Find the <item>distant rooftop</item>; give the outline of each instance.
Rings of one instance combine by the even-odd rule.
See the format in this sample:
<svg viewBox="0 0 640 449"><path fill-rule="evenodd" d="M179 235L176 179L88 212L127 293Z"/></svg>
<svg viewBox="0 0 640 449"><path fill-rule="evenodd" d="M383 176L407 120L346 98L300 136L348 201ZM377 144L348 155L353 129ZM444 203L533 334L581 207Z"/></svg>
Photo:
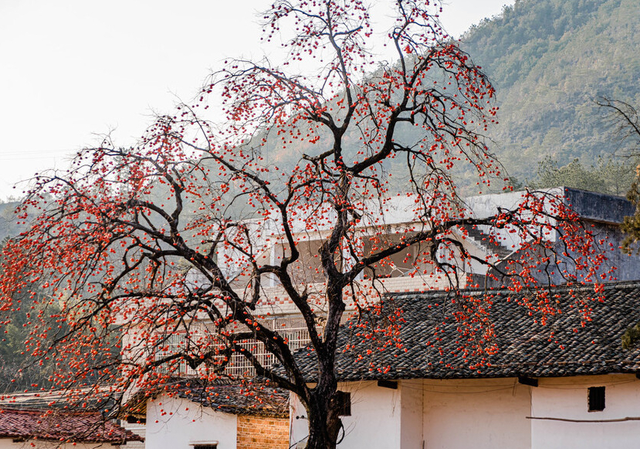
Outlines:
<svg viewBox="0 0 640 449"><path fill-rule="evenodd" d="M0 438L11 438L18 441L37 440L78 443L100 443L123 444L128 441L144 441L141 437L126 430L109 420L105 420L100 413L92 412L74 412L58 410L31 410L9 409L0 409Z"/></svg>

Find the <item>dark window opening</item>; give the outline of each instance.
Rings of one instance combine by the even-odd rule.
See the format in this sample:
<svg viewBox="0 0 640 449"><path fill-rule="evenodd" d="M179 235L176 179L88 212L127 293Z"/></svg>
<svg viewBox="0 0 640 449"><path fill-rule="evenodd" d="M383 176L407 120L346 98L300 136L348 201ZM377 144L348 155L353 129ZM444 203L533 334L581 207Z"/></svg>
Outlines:
<svg viewBox="0 0 640 449"><path fill-rule="evenodd" d="M127 416L126 421L130 424L146 424L146 418L142 417L138 417L130 415L131 416Z"/></svg>
<svg viewBox="0 0 640 449"><path fill-rule="evenodd" d="M605 408L605 387L589 387L588 390L588 411L590 412L603 411Z"/></svg>
<svg viewBox="0 0 640 449"><path fill-rule="evenodd" d="M351 402L350 393L346 392L338 391L336 393L336 399L338 411L339 416L351 416Z"/></svg>
<svg viewBox="0 0 640 449"><path fill-rule="evenodd" d="M195 449L217 449L217 443L213 444L197 444L193 446L194 448Z"/></svg>
<svg viewBox="0 0 640 449"><path fill-rule="evenodd" d="M397 381L379 380L378 379L377 384L380 387L392 389L396 389L398 388L398 384Z"/></svg>

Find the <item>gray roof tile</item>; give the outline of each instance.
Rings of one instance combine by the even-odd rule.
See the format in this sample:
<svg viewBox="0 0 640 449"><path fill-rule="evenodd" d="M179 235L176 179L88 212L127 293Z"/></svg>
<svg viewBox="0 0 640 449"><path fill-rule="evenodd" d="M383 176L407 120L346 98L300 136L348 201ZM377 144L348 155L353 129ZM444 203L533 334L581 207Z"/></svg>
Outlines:
<svg viewBox="0 0 640 449"><path fill-rule="evenodd" d="M260 381L241 383L226 382L222 380L207 383L197 378L184 379L166 387L165 391L221 412L239 415L252 415L276 417L288 417L289 409L289 393L285 390L274 387Z"/></svg>
<svg viewBox="0 0 640 449"><path fill-rule="evenodd" d="M99 412L74 412L58 410L31 410L3 408L0 412L0 438L10 438L20 441L37 439L61 442L104 443L123 444L127 441L143 441L141 437L121 427L110 420L106 420Z"/></svg>
<svg viewBox="0 0 640 449"><path fill-rule="evenodd" d="M555 288L550 291L549 300L562 313L548 314L522 306L525 300L534 301L535 292L515 293L505 290L484 292L476 291L464 292L464 298L445 292L435 292L389 295L380 314L373 312L359 322L347 323L341 330L336 368L339 380L430 378L434 379L526 376L536 377L633 372L640 370L640 344L628 350L622 348L621 338L627 329L640 321L640 282L606 284L599 301L593 287ZM455 314L465 312L475 301L487 309L486 322L469 320L468 328L456 321ZM316 362L314 353L308 349L297 352L297 357L311 381L314 375ZM493 336L480 343L482 330L492 330ZM589 309L587 319L580 309ZM497 352L486 349L494 345ZM477 347L486 348L477 352Z"/></svg>

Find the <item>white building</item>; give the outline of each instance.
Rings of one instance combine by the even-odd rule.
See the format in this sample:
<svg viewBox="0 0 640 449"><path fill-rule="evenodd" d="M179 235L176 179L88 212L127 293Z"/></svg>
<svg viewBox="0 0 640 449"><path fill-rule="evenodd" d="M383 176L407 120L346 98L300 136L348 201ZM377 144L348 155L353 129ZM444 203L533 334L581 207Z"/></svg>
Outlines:
<svg viewBox="0 0 640 449"><path fill-rule="evenodd" d="M248 449L256 447L267 449L288 449L289 425L289 395L287 391L275 388L263 383L231 383L220 380L210 384L206 384L196 379L184 379L162 387L156 392L139 392L130 405L141 417L140 422L146 422L145 437L146 448L161 449L189 448L198 449Z"/></svg>
<svg viewBox="0 0 640 449"><path fill-rule="evenodd" d="M350 394L350 414L343 417L344 431L339 448L446 449L496 449L612 448L640 446L640 343L632 328L640 322L640 282L606 284L599 299L593 288L556 288L546 297L535 297L529 292L478 292L465 299L437 292L391 296L388 311L401 309L403 322L395 343L390 345L368 330L376 327L343 328L337 366L340 390ZM291 444L303 448L307 429L303 408L293 401ZM490 300L483 299L474 305L487 308L487 322L478 314L469 317L467 325L453 317L466 305L488 293L492 295ZM304 354L301 359L313 379L314 358ZM467 332L475 325L475 333Z"/></svg>

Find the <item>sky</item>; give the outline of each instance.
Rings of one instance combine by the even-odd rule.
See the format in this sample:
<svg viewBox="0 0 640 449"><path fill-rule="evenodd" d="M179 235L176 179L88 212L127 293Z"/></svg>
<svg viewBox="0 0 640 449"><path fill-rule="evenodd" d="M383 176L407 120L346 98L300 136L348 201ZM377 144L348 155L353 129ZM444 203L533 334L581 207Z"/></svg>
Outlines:
<svg viewBox="0 0 640 449"><path fill-rule="evenodd" d="M0 0L0 200L20 197L29 184L24 181L43 170L67 168L71 157L81 148L99 144L103 135L109 134L118 146L133 145L156 115L169 112L181 100L189 100L197 93L208 74L221 67L225 58L236 57L259 59L274 52L274 46L260 46L260 12L268 8L272 0L247 0L233 1L211 0L40 0ZM514 0L446 0L441 19L446 30L456 37L484 18L499 14L504 4L512 4ZM371 0L377 5L386 0Z"/></svg>

